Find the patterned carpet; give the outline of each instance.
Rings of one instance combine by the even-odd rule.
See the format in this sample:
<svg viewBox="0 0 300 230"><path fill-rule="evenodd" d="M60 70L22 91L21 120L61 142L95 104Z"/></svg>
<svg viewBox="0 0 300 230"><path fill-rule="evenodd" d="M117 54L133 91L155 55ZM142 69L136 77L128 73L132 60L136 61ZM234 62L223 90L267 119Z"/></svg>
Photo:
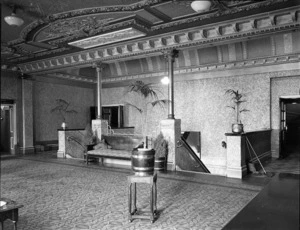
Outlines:
<svg viewBox="0 0 300 230"><path fill-rule="evenodd" d="M77 229L110 230L135 229L139 230L150 229L178 230L185 229L205 230L220 229L227 223L248 203L255 197L258 191L252 189L212 185L204 183L179 179L158 178L158 207L159 215L157 220L152 224L147 220L135 220L130 224L128 218L127 181L128 171L98 169L102 166L92 167L86 167L83 161L73 165L64 164L59 161L55 162L34 160L25 158L3 158L1 162L1 196L14 200L25 206L19 210L18 230L27 230L73 230ZM138 184L138 208L149 208L148 185ZM12 221L6 220L3 225L5 230L13 229Z"/></svg>

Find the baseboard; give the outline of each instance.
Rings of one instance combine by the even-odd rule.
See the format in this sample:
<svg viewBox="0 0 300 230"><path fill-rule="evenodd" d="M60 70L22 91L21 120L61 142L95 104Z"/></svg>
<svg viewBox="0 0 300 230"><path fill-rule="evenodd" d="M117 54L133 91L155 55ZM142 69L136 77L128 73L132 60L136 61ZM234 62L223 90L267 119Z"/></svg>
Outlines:
<svg viewBox="0 0 300 230"><path fill-rule="evenodd" d="M31 146L29 147L20 147L20 153L25 155L26 154L36 153L35 152L35 147Z"/></svg>

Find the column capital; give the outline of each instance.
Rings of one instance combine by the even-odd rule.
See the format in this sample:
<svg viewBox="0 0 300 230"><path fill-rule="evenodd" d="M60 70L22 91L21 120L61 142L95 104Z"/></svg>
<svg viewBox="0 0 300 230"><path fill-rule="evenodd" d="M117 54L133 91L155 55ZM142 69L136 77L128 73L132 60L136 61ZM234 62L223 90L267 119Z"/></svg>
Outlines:
<svg viewBox="0 0 300 230"><path fill-rule="evenodd" d="M167 50L162 52L164 56L164 58L168 59L167 60L171 59L173 61L176 59L174 58L178 58L179 51L175 49L171 49L173 50Z"/></svg>
<svg viewBox="0 0 300 230"><path fill-rule="evenodd" d="M102 62L95 62L92 64L92 68L96 68L97 73L98 71L102 71L106 66L108 64L106 64Z"/></svg>

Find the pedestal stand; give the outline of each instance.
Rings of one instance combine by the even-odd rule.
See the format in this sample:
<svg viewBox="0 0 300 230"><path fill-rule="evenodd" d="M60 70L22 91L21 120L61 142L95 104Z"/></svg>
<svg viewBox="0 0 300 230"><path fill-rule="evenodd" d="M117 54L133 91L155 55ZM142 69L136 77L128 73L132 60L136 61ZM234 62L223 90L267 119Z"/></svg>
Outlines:
<svg viewBox="0 0 300 230"><path fill-rule="evenodd" d="M148 219L153 223L157 213L157 189L156 184L157 178L157 174L155 173L154 175L148 176L135 176L137 175L128 176L128 181L129 191L128 195L129 213L129 222L132 222L133 219ZM139 214L137 209L136 202L137 200L136 195L137 193L136 188L136 184L138 183L146 183L151 185L150 192L150 215L146 215L146 213L143 213ZM132 208L132 204L133 206L133 211Z"/></svg>

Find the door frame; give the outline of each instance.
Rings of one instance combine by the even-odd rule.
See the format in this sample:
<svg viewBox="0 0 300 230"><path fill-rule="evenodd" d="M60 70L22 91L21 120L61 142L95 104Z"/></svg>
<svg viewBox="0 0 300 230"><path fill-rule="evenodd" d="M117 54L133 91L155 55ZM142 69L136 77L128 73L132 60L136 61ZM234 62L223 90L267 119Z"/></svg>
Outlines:
<svg viewBox="0 0 300 230"><path fill-rule="evenodd" d="M300 95L292 95L288 96L280 96L279 100L280 118L280 123L279 128L280 126L279 135L279 158L284 158L286 155L285 150L287 130L288 128L286 122L286 105L297 102L296 103L300 104Z"/></svg>
<svg viewBox="0 0 300 230"><path fill-rule="evenodd" d="M9 100L1 99L1 105L9 106L9 120L10 124L9 125L10 135L9 142L10 150L10 154L15 155L17 154L18 150L16 147L17 145L17 119L16 104L14 100Z"/></svg>

